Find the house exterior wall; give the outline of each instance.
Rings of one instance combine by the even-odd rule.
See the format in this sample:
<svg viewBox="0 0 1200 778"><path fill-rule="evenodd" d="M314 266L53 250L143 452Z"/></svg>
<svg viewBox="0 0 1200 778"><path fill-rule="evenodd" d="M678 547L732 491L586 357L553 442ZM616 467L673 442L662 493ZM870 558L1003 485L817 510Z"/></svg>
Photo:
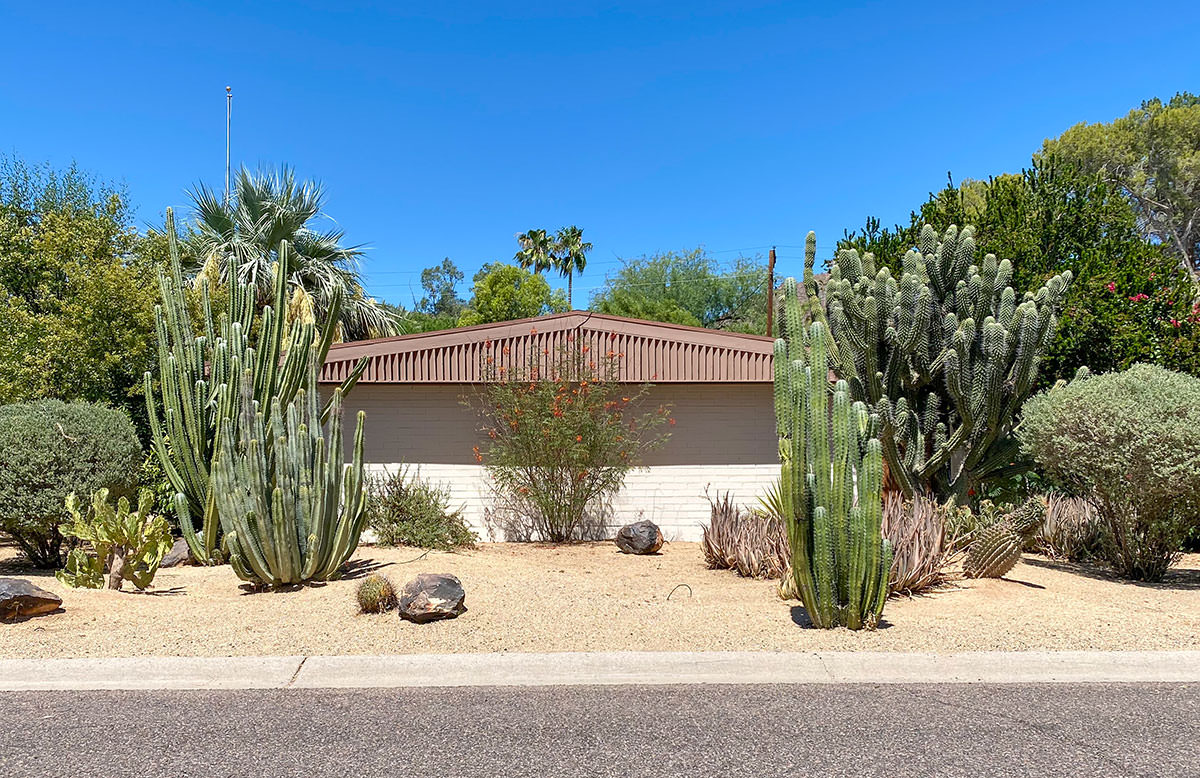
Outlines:
<svg viewBox="0 0 1200 778"><path fill-rule="evenodd" d="M647 402L652 408L660 403L670 403L675 421L669 440L646 458L645 466L629 473L624 487L613 503L613 521L618 525L646 517L659 525L668 540L698 540L710 513L704 492L731 491L738 502L753 503L778 476L777 446L770 383L694 384L661 384L653 387ZM408 465L425 478L447 485L455 505L463 504L465 517L484 539L503 540L487 527L486 509L494 503L485 470L474 462L472 446L485 447L486 437L479 433L477 416L461 403L475 388L465 384L359 384L345 403L348 424L357 410L365 410L368 421L364 436L364 457L371 471L393 470Z"/></svg>

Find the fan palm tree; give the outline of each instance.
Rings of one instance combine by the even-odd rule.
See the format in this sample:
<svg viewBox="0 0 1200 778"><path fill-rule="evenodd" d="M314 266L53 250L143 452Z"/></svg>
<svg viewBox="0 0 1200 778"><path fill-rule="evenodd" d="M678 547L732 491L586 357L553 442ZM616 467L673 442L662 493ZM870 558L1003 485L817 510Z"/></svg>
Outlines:
<svg viewBox="0 0 1200 778"><path fill-rule="evenodd" d="M572 308L573 275L582 273L586 265L586 255L593 247L591 243L583 241L581 228L571 226L560 229L554 237L550 236L545 229L532 229L516 236L521 249L513 256L521 267L539 274L547 270L553 269L568 279L568 305Z"/></svg>
<svg viewBox="0 0 1200 778"><path fill-rule="evenodd" d="M532 229L517 235L520 250L514 255L514 260L523 268L539 274L553 266L556 248L554 239L544 229Z"/></svg>
<svg viewBox="0 0 1200 778"><path fill-rule="evenodd" d="M278 170L251 172L244 168L237 173L234 189L227 200L201 184L190 194L195 216L191 247L197 263L193 270L197 273L213 272L224 280L229 269L229 257L236 257L239 277L259 289L261 302L266 303L272 284L271 264L278 262L280 241L287 241L291 249L285 271L292 292L291 315L321 317L329 310L335 289L342 290L341 335L346 340L397 334L397 319L364 291L358 265L363 253L361 246L342 246L343 232L337 229L321 231L310 226L311 221L322 216L325 193L319 181L297 179L290 167L282 166Z"/></svg>
<svg viewBox="0 0 1200 778"><path fill-rule="evenodd" d="M573 225L559 230L555 239L556 248L552 260L552 267L568 279L568 305L573 308L573 275L582 273L586 266L586 254L593 249L592 243L583 241L583 229Z"/></svg>

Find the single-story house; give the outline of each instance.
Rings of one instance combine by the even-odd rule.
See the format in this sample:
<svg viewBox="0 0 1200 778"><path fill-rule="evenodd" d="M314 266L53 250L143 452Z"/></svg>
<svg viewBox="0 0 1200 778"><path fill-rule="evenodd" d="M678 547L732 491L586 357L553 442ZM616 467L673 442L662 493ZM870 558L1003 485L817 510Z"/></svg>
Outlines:
<svg viewBox="0 0 1200 778"><path fill-rule="evenodd" d="M475 446L487 447L479 418L462 400L481 388L487 359L556 350L567 342L595 344L596 354L610 348L623 354L619 379L633 384L652 383L649 404L670 403L675 421L668 442L648 455L643 467L630 472L613 505L613 521L619 524L644 518L657 522L668 539L698 540L711 512L705 494L730 491L739 503L754 503L779 476L772 390L772 339L764 337L576 311L528 319L340 344L332 346L320 378L326 389L341 381L361 358L368 358L367 368L345 403L347 421L360 409L367 413L363 454L370 470L408 467L424 478L446 485L472 527L489 539L485 510L493 503L488 478L472 452Z"/></svg>

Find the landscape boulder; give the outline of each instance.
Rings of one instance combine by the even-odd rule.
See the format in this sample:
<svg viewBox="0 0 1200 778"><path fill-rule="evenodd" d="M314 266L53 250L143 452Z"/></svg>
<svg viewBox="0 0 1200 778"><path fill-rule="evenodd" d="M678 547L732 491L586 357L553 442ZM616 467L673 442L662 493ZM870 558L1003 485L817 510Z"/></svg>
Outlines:
<svg viewBox="0 0 1200 778"><path fill-rule="evenodd" d="M420 624L442 619L455 618L466 610L464 603L465 592L459 579L453 575L445 574L422 573L403 587L399 597L399 614L401 618Z"/></svg>
<svg viewBox="0 0 1200 778"><path fill-rule="evenodd" d="M657 525L650 521L644 520L621 527L614 540L621 552L625 553L643 555L656 553L661 549L664 539L661 531Z"/></svg>
<svg viewBox="0 0 1200 778"><path fill-rule="evenodd" d="M60 597L25 580L14 578L0 578L0 621L13 621L54 612L61 607L62 601Z"/></svg>
<svg viewBox="0 0 1200 778"><path fill-rule="evenodd" d="M177 538L170 550L163 558L159 565L160 568L167 568L191 563L191 557L190 550L185 539Z"/></svg>

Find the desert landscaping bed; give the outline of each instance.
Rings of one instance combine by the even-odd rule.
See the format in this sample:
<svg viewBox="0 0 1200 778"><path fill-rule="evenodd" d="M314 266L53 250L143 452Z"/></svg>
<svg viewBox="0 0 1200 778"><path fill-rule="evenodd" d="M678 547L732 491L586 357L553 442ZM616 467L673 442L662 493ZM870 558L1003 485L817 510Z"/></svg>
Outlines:
<svg viewBox="0 0 1200 778"><path fill-rule="evenodd" d="M355 578L277 592L250 592L227 567L162 569L147 593L75 590L20 566L12 549L3 549L0 574L24 576L63 597L63 612L0 627L0 658L165 655L297 655L634 650L810 650L941 651L1056 649L1173 650L1200 649L1200 554L1191 554L1160 585L1134 584L1111 579L1099 571L1028 556L1005 579L965 581L931 595L890 600L882 629L872 632L806 629L802 607L777 599L775 582L752 580L704 568L698 543L674 543L652 558L622 555L609 542L566 546L487 544L462 553L422 552L405 548L360 547L355 557L355 577L375 569L400 584L421 572L448 572L460 577L466 590L468 611L457 619L422 625L403 622L394 614L358 615L354 603Z"/></svg>

